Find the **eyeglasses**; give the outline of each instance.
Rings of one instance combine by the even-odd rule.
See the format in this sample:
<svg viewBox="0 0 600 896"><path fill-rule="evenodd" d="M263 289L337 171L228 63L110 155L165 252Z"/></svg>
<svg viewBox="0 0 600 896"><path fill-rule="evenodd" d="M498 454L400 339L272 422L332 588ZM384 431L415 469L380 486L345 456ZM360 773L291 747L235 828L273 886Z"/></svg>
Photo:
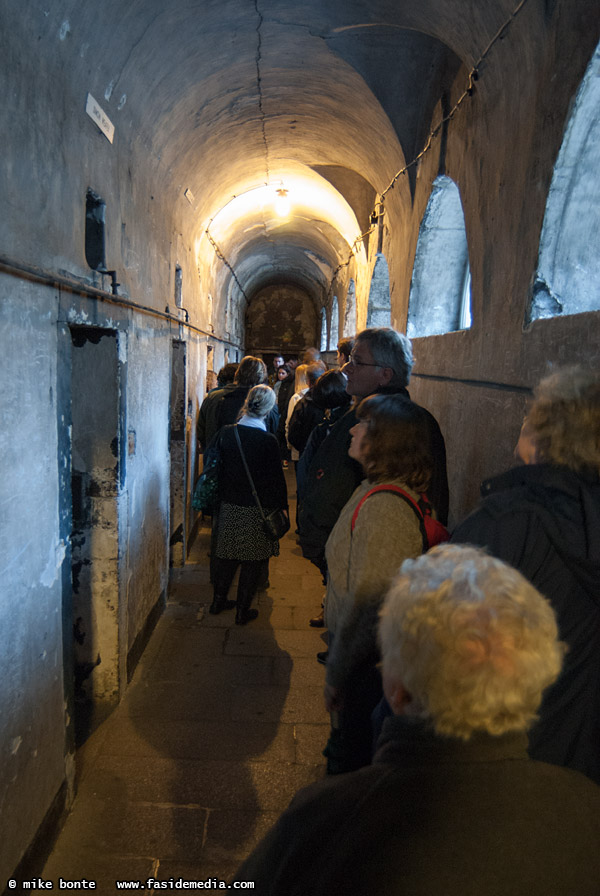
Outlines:
<svg viewBox="0 0 600 896"><path fill-rule="evenodd" d="M365 362L355 357L355 355L351 353L349 357L348 363L353 365L355 367L362 367L366 366L375 367L379 367L383 366L379 364Z"/></svg>

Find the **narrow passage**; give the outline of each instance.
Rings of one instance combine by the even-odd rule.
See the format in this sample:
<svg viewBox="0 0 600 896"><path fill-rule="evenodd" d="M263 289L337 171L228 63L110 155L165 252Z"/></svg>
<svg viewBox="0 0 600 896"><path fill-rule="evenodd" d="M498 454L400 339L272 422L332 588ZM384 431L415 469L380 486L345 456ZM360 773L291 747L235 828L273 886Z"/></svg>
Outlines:
<svg viewBox="0 0 600 896"><path fill-rule="evenodd" d="M258 619L244 627L234 626L234 609L213 617L207 613L213 595L208 580L209 523L204 521L185 568L173 571L168 605L154 632L121 704L80 750L77 756L78 793L70 814L41 876L47 880L96 880L98 893L114 893L116 880L217 879L229 881L238 866L301 787L325 775L322 753L330 729L322 698L324 668L316 662L316 653L324 649L323 630L310 629L307 621L319 610L323 589L318 570L302 557L292 529L281 542L281 556L270 561L270 588L257 595ZM291 519L295 516L293 472L287 474Z"/></svg>

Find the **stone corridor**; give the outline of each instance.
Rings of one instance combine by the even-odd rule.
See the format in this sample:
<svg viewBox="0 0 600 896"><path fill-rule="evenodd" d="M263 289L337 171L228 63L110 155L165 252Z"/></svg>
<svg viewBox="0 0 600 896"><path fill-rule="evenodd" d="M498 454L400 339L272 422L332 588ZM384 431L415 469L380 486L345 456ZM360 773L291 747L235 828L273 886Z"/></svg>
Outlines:
<svg viewBox="0 0 600 896"><path fill-rule="evenodd" d="M204 880L212 876L228 882L244 857L279 815L299 788L324 775L322 749L327 739L328 723L322 700L324 670L314 655L323 648L323 630L311 629L307 620L318 611L323 590L318 572L301 555L292 531L281 541L281 555L270 563L270 588L258 595L259 619L245 627L235 627L233 610L214 617L207 614L212 595L208 580L209 526L203 522L186 567L174 573L167 605L121 704L77 753L78 790L73 808L42 873L45 880L95 880L100 893L115 893L115 880L177 879ZM292 493L292 475L288 473L288 490Z"/></svg>

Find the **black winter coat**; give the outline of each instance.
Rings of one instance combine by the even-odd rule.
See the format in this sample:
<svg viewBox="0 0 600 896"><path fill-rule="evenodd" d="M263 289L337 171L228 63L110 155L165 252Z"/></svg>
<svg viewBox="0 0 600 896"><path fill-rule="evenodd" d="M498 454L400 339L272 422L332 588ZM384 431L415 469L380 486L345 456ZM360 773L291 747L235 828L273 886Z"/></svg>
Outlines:
<svg viewBox="0 0 600 896"><path fill-rule="evenodd" d="M569 646L559 678L545 693L537 722L529 734L529 753L534 758L579 770L600 784L600 481L598 476L583 476L564 468L542 464L515 468L482 484L482 505L453 532L452 541L484 546L493 555L517 568L551 603L557 615L560 636Z"/></svg>
<svg viewBox="0 0 600 896"><path fill-rule="evenodd" d="M246 461L262 506L266 509L287 509L288 505L286 484L282 468L276 437L260 429L242 425L238 429ZM256 504L235 436L235 426L228 425L221 430L217 437L221 464L219 476L220 489L219 494L220 500L234 505L252 507Z"/></svg>
<svg viewBox="0 0 600 896"><path fill-rule="evenodd" d="M309 390L297 403L293 411L288 425L287 440L301 455L305 448L309 438L314 428L323 421L324 411L315 404Z"/></svg>
<svg viewBox="0 0 600 896"><path fill-rule="evenodd" d="M328 409L325 413L325 419L320 423L315 426L310 435L304 450L299 459L296 470L297 493L298 501L301 501L306 490L308 479L308 472L314 455L335 424L348 411L348 404L337 408Z"/></svg>

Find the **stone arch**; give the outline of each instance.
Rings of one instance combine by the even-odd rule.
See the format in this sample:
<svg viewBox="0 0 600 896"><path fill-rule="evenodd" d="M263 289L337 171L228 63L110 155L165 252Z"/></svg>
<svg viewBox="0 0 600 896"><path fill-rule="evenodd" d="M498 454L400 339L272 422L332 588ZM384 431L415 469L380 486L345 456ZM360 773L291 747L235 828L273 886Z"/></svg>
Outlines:
<svg viewBox="0 0 600 896"><path fill-rule="evenodd" d="M328 350L328 339L327 316L326 309L324 306L321 310L321 328L320 347L320 351L324 352Z"/></svg>
<svg viewBox="0 0 600 896"><path fill-rule="evenodd" d="M600 164L600 43L591 60L576 96L574 106L566 127L562 144L557 159L549 192L540 241L538 260L526 322L558 315L567 315L600 309L600 257L595 236L600 232L600 179L598 175Z"/></svg>
<svg viewBox="0 0 600 896"><path fill-rule="evenodd" d="M344 318L343 333L344 336L354 336L356 333L356 291L354 279L350 279L346 298Z"/></svg>
<svg viewBox="0 0 600 896"><path fill-rule="evenodd" d="M332 302L331 314L330 333L329 344L330 348L337 348L337 344L339 340L339 309L337 297L334 295Z"/></svg>
<svg viewBox="0 0 600 896"><path fill-rule="evenodd" d="M458 187L451 178L441 174L434 182L429 201L420 228L411 283L407 327L407 334L412 338L441 334L467 328L471 326L470 299L470 272L464 215Z"/></svg>
<svg viewBox="0 0 600 896"><path fill-rule="evenodd" d="M367 327L391 327L391 303L389 281L389 272L387 262L383 253L377 253L369 293L367 316Z"/></svg>

